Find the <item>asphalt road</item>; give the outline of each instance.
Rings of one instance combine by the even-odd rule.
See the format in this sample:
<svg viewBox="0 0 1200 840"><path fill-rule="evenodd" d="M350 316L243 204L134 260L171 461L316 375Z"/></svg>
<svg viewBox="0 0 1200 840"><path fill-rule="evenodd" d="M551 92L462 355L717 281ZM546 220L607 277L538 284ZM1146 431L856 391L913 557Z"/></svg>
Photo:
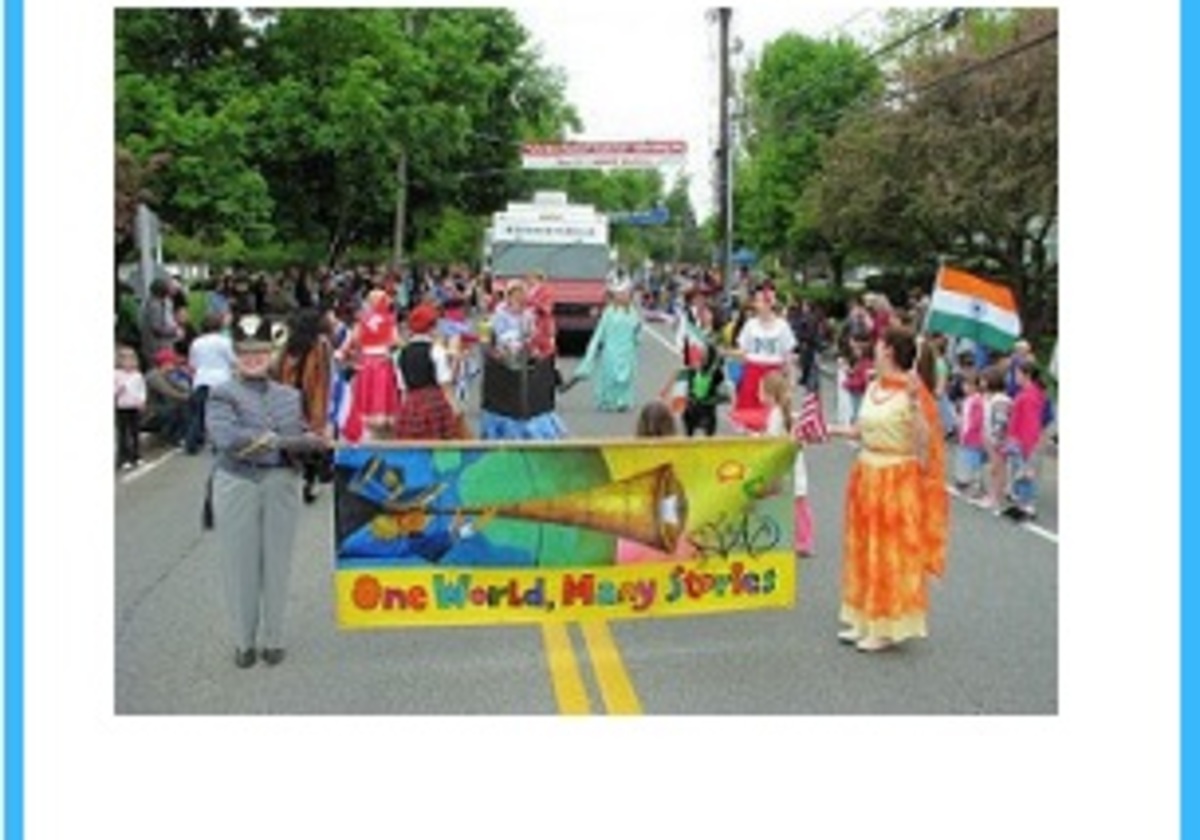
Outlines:
<svg viewBox="0 0 1200 840"><path fill-rule="evenodd" d="M331 500L328 491L302 513L290 594L287 661L277 667L234 668L219 585L216 535L201 531L199 513L208 459L167 452L136 472L117 476L115 523L115 710L131 714L416 714L547 715L569 712L669 714L1057 714L1058 705L1057 461L1049 458L1043 467L1043 493L1038 524L1020 527L960 500L953 501L947 577L931 585L930 637L880 654L863 654L837 642L842 498L854 450L836 443L809 448L807 460L817 545L816 557L799 561L797 605L787 610L568 625L563 636L532 626L346 631L336 629L333 610ZM590 386L583 384L567 394L559 410L574 437L614 437L632 434L634 414L604 415L591 410ZM651 399L670 375L673 357L652 334L640 350L639 398ZM575 692L563 692L563 675L576 678ZM576 359L564 359L561 367L568 376Z"/></svg>

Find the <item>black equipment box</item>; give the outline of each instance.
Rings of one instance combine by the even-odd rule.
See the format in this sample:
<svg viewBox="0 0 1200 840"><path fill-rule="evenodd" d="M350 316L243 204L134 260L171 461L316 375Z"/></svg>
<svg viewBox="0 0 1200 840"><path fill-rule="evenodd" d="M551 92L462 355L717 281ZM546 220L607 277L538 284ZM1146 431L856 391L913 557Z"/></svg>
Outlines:
<svg viewBox="0 0 1200 840"><path fill-rule="evenodd" d="M508 360L485 352L482 389L482 408L489 412L522 421L555 410L556 384L556 371L553 358L530 358L518 356Z"/></svg>

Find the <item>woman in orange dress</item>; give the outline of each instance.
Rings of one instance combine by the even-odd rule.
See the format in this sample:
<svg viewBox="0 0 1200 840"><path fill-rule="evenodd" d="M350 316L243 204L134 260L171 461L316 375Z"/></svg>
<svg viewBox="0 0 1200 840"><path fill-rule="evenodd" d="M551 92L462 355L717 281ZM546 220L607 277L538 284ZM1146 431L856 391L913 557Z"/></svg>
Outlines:
<svg viewBox="0 0 1200 840"><path fill-rule="evenodd" d="M910 638L927 636L928 574L941 576L944 570L948 527L948 500L945 485L944 438L932 389L932 356L926 346L914 371L918 347L912 331L894 325L885 330L874 346L877 376L867 389L856 424L831 428L830 433L862 442L847 487L840 620L847 625L838 638L868 652L882 650Z"/></svg>

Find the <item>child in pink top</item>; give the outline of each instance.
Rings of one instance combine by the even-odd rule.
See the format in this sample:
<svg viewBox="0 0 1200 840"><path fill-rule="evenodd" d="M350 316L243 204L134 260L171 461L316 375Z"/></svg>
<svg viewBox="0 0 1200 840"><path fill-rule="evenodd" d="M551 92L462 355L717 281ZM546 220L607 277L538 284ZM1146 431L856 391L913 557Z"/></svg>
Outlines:
<svg viewBox="0 0 1200 840"><path fill-rule="evenodd" d="M980 390L979 376L972 374L963 378L964 397L961 407L961 415L958 420L959 444L957 449L956 482L959 489L974 495L982 495L982 469L986 456L985 419L985 399Z"/></svg>
<svg viewBox="0 0 1200 840"><path fill-rule="evenodd" d="M141 462L139 440L142 411L146 404L147 390L136 353L131 347L121 346L117 349L115 377L115 401L118 442L117 467L131 470Z"/></svg>
<svg viewBox="0 0 1200 840"><path fill-rule="evenodd" d="M1006 394L1003 370L996 368L988 370L983 378L986 390L985 405L985 448L987 464L988 494L984 501L984 506L993 509L998 516L1003 511L1009 480L1006 469L1004 446L1007 438L1013 400Z"/></svg>
<svg viewBox="0 0 1200 840"><path fill-rule="evenodd" d="M1035 458L1042 433L1042 420L1045 398L1038 382L1038 374L1035 363L1031 358L1018 363L1014 379L1019 389L1013 402L1004 450L1007 460L1014 504L1005 510L1005 514L1016 519L1030 519L1036 516L1035 508L1037 491Z"/></svg>

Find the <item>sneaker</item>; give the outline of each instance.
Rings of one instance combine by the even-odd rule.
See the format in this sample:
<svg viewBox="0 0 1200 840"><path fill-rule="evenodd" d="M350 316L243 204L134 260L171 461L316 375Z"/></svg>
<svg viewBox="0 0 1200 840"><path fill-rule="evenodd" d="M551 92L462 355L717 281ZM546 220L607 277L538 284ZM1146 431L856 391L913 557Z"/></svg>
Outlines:
<svg viewBox="0 0 1200 840"><path fill-rule="evenodd" d="M1013 503L1004 508L1002 512L1004 516L1018 523L1025 521L1033 517L1029 508Z"/></svg>
<svg viewBox="0 0 1200 840"><path fill-rule="evenodd" d="M842 642L852 644L857 642L862 638L859 632L853 628L847 628L840 631L837 635L838 640Z"/></svg>
<svg viewBox="0 0 1200 840"><path fill-rule="evenodd" d="M121 464L120 467L121 470L126 472L131 471L136 467L135 463L130 461L126 461Z"/></svg>
<svg viewBox="0 0 1200 840"><path fill-rule="evenodd" d="M857 650L861 652L876 652L888 649L895 644L892 640L882 637L866 637L859 640L855 645Z"/></svg>

